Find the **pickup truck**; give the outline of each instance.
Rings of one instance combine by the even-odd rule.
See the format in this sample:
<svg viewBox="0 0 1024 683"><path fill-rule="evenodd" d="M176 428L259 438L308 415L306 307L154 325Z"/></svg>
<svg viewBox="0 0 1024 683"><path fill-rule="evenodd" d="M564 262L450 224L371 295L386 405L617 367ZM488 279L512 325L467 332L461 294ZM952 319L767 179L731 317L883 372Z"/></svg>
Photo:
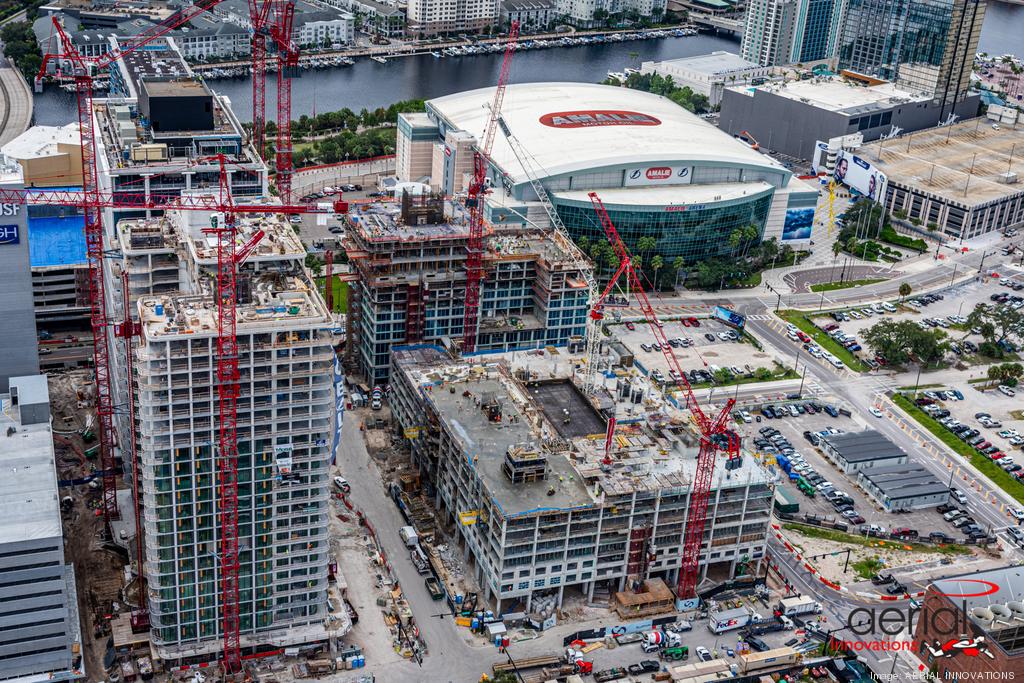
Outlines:
<svg viewBox="0 0 1024 683"><path fill-rule="evenodd" d="M621 679L626 677L627 671L619 666L594 673L594 678L597 683L604 683Z"/></svg>
<svg viewBox="0 0 1024 683"><path fill-rule="evenodd" d="M425 585L430 595L433 600L439 600L443 598L445 594L443 589L439 581L434 577L432 576L425 579Z"/></svg>

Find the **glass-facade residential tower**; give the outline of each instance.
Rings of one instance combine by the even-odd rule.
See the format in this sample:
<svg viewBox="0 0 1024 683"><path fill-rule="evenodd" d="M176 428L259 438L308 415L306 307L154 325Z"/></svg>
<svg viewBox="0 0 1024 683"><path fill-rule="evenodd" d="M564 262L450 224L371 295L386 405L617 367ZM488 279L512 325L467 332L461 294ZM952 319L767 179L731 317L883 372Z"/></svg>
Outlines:
<svg viewBox="0 0 1024 683"><path fill-rule="evenodd" d="M942 118L967 95L973 59L976 53L986 6L985 0L848 0L838 53L838 68L892 81L911 91L932 94L940 104Z"/></svg>

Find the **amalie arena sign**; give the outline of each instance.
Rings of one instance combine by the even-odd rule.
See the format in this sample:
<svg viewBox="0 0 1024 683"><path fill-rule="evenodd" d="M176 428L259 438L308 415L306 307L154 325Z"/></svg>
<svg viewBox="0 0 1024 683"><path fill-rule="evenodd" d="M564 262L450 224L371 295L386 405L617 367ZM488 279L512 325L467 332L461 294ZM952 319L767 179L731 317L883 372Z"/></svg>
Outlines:
<svg viewBox="0 0 1024 683"><path fill-rule="evenodd" d="M607 126L656 126L661 124L660 120L650 115L631 111L609 110L583 110L551 113L541 116L539 122L545 126L562 129Z"/></svg>

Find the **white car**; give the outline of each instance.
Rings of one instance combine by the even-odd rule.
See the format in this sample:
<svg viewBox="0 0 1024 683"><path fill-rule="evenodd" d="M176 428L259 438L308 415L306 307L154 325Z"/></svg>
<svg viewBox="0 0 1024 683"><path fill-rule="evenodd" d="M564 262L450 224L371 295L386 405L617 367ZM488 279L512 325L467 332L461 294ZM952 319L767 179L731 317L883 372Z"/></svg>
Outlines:
<svg viewBox="0 0 1024 683"><path fill-rule="evenodd" d="M998 385L998 391L1009 397L1015 396L1015 391L1010 387L1006 385Z"/></svg>
<svg viewBox="0 0 1024 683"><path fill-rule="evenodd" d="M883 417L883 413L879 409L875 407L868 408L870 413L877 418L881 418Z"/></svg>
<svg viewBox="0 0 1024 683"><path fill-rule="evenodd" d="M730 339L729 335L725 332L719 332L717 336L720 340L725 341L729 341Z"/></svg>
<svg viewBox="0 0 1024 683"><path fill-rule="evenodd" d="M1010 515L1019 521L1024 520L1024 509L1018 508L1011 508L1010 511Z"/></svg>

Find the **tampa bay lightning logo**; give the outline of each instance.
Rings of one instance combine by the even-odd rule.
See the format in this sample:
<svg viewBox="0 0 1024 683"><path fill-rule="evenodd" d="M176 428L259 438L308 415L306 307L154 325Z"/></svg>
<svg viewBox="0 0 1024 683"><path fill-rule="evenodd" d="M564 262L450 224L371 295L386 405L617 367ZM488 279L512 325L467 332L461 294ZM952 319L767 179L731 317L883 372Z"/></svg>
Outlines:
<svg viewBox="0 0 1024 683"><path fill-rule="evenodd" d="M686 178L689 174L689 167L683 167L678 171L677 176L677 177L682 178Z"/></svg>
<svg viewBox="0 0 1024 683"><path fill-rule="evenodd" d="M636 169L631 172L629 177L634 180L640 178L641 173L641 169Z"/></svg>

